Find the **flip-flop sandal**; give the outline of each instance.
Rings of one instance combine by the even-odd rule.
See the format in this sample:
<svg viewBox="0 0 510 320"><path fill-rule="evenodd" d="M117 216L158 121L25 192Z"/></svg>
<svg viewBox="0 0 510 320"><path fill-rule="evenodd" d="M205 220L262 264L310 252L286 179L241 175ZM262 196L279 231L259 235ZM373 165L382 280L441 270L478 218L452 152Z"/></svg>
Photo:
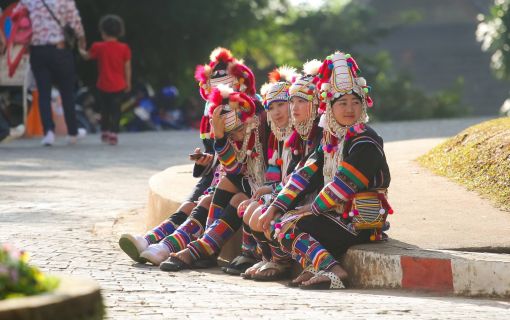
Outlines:
<svg viewBox="0 0 510 320"><path fill-rule="evenodd" d="M341 289L345 289L346 287L342 281L337 275L332 272L321 270L313 277L308 280L312 280L321 276L326 276L330 281L323 281L315 283L308 285L302 285L304 284L299 285L299 289L310 290L318 290Z"/></svg>
<svg viewBox="0 0 510 320"><path fill-rule="evenodd" d="M222 271L228 274L233 275L240 275L240 274L245 272L248 268L252 266L256 263L256 259L252 257L244 255L241 254L232 260L226 267L221 267Z"/></svg>
<svg viewBox="0 0 510 320"><path fill-rule="evenodd" d="M259 269L267 263L269 262L267 261L259 261L259 262L250 267L256 269L258 272L258 268ZM252 274L242 273L240 274L243 279L250 280L252 279ZM246 271L249 269L248 267L248 269Z"/></svg>
<svg viewBox="0 0 510 320"><path fill-rule="evenodd" d="M290 275L291 268L290 265L285 265L276 263L271 261L265 264L253 275L252 274L252 279L256 281L276 281L288 278ZM276 272L270 275L258 274L266 270L271 270L269 269L276 270Z"/></svg>
<svg viewBox="0 0 510 320"><path fill-rule="evenodd" d="M192 264L192 268L197 269L206 269L214 267L218 266L217 265L217 257L215 256L211 256L213 257L204 258L200 258L200 259L193 262Z"/></svg>
<svg viewBox="0 0 510 320"><path fill-rule="evenodd" d="M175 256L170 256L169 258L160 264L160 269L163 271L174 272L187 269L192 269L194 266L191 264L189 264Z"/></svg>
<svg viewBox="0 0 510 320"><path fill-rule="evenodd" d="M306 273L311 273L312 275L313 276L309 278L311 278L318 273L317 272L311 265L309 266L308 266L300 273L296 279ZM295 288L300 286L303 281L305 281L309 280L308 278L307 280L303 280L299 282L290 281L285 285L288 287Z"/></svg>

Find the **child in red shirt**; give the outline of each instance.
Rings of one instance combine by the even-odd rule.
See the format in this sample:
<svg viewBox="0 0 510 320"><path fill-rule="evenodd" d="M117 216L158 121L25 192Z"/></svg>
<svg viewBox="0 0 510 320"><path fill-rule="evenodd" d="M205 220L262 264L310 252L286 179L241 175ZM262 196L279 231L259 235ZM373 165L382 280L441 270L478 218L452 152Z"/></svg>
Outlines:
<svg viewBox="0 0 510 320"><path fill-rule="evenodd" d="M121 103L124 92L129 92L131 89L131 51L128 45L117 40L124 35L124 22L118 15L106 15L100 19L99 28L103 41L98 42L94 42L88 52L80 50L80 52L84 59L97 59L98 67L98 77L97 84L99 101L101 105L101 127L102 133L101 137L102 141L111 145L116 145L118 142L118 136L121 111Z"/></svg>

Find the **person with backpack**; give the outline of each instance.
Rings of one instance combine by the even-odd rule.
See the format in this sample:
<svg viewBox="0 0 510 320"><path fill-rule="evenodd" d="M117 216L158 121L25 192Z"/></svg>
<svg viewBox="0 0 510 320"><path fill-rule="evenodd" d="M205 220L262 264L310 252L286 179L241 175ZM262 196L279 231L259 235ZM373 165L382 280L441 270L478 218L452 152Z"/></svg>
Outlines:
<svg viewBox="0 0 510 320"><path fill-rule="evenodd" d="M54 81L57 86L61 95L64 111L64 115L68 133L68 143L76 144L78 138L86 135L84 130L78 131L76 118L74 93L75 79L75 64L72 49L73 44L78 43L79 48L85 48L86 44L84 31L79 13L74 0L21 0L19 6L28 10L32 28L32 34L30 42L30 62L39 93L39 106L44 132L44 137L41 142L44 146L52 146L55 141L55 125L52 120L51 101L51 89Z"/></svg>
<svg viewBox="0 0 510 320"><path fill-rule="evenodd" d="M116 15L105 15L100 19L99 26L100 31L103 41L93 43L89 51L79 50L82 57L87 60L92 59L97 59L99 76L97 82L98 96L101 106L101 140L105 143L112 145L116 145L118 141L119 126L121 113L121 104L124 93L131 91L131 51L128 45L119 41L120 37L124 36L125 31L123 19Z"/></svg>

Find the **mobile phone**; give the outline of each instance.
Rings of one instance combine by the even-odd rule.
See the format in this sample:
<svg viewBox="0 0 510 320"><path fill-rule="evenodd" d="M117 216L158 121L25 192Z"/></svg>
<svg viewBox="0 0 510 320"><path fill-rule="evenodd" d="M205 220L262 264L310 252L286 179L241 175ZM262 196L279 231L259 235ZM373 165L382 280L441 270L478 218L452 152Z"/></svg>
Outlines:
<svg viewBox="0 0 510 320"><path fill-rule="evenodd" d="M198 160L204 156L206 155L203 153L191 153L193 154L189 154L189 158L194 161Z"/></svg>

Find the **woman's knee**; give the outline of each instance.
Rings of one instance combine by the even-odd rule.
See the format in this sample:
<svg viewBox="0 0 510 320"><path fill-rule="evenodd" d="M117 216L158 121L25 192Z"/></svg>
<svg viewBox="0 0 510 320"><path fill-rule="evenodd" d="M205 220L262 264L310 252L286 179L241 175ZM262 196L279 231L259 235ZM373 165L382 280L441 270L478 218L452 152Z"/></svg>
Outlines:
<svg viewBox="0 0 510 320"><path fill-rule="evenodd" d="M231 199L229 203L232 206L237 208L241 203L242 202L248 199L249 199L245 194L240 192L241 193L236 193Z"/></svg>
<svg viewBox="0 0 510 320"><path fill-rule="evenodd" d="M199 199L198 205L205 208L209 208L212 201L213 196L211 195L205 195Z"/></svg>
<svg viewBox="0 0 510 320"><path fill-rule="evenodd" d="M246 203L246 208L244 212L243 218L243 222L247 225L249 225L250 219L254 212L260 204L257 202L250 199L251 200L247 200L248 203ZM243 205L244 201L243 203L240 205Z"/></svg>
<svg viewBox="0 0 510 320"><path fill-rule="evenodd" d="M263 206L258 206L253 212L250 219L249 224L250 228L254 231L261 232L264 231L258 227L259 223L259 219L263 212L262 211Z"/></svg>
<svg viewBox="0 0 510 320"><path fill-rule="evenodd" d="M195 203L188 201L186 201L182 203L178 209L178 211L182 211L183 212L187 215L189 215L193 209L196 205Z"/></svg>
<svg viewBox="0 0 510 320"><path fill-rule="evenodd" d="M238 188L226 177L223 177L218 184L217 189L219 189L234 193L239 192Z"/></svg>

